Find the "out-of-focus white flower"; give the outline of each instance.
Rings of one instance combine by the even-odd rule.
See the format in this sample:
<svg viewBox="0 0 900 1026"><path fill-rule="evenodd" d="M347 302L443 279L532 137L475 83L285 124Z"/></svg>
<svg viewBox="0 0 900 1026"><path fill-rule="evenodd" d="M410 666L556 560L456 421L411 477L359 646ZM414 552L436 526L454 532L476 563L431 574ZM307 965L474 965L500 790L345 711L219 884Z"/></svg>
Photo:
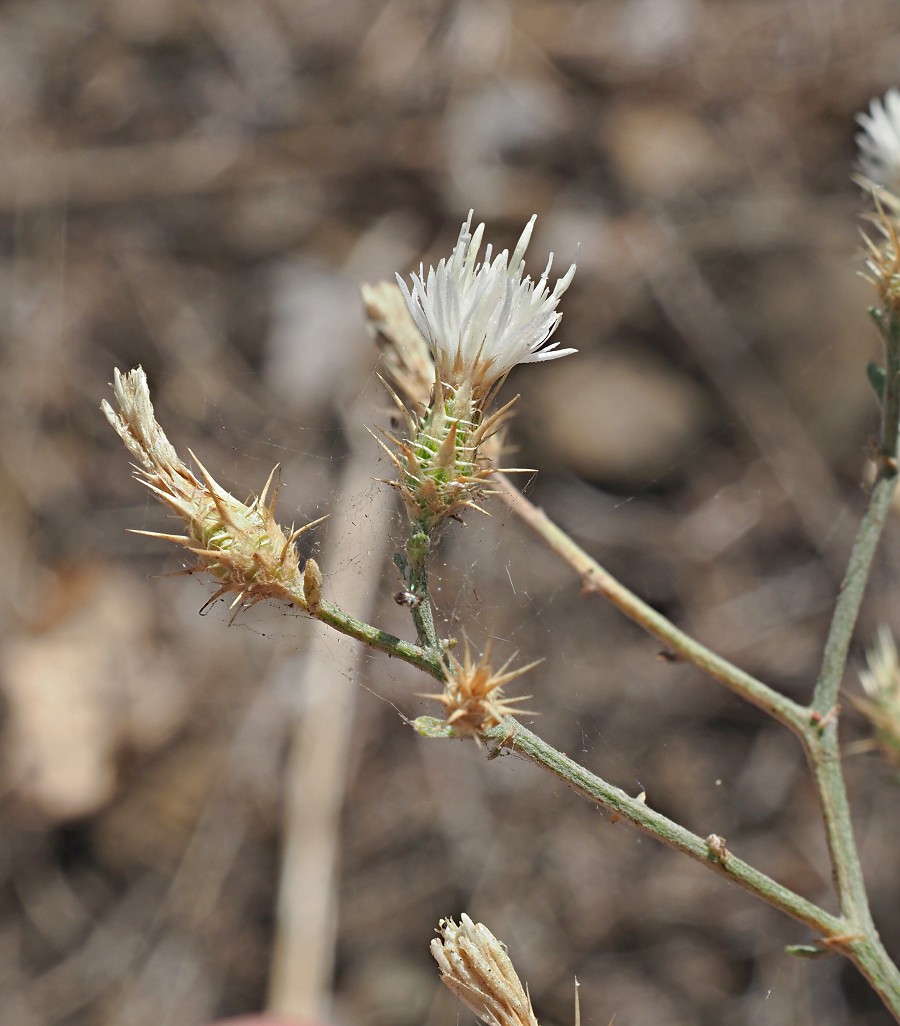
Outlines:
<svg viewBox="0 0 900 1026"><path fill-rule="evenodd" d="M473 211L469 212L451 256L413 276L411 290L398 274L397 278L412 316L430 346L441 381L455 391L461 384L470 386L476 403L485 398L516 364L546 361L572 354L575 349L559 349L556 342L547 344L562 318L556 307L572 280L577 266L573 263L550 291L549 280L553 254L538 281L524 274L524 257L537 216L529 220L510 258L506 249L492 259L492 246L487 245L482 263L477 262L484 231L484 223L471 232Z"/></svg>
<svg viewBox="0 0 900 1026"><path fill-rule="evenodd" d="M859 154L859 165L864 175L871 183L885 187L895 194L900 194L900 89L890 88L882 101L879 97L872 100L868 112L857 115L857 121L863 130L856 137Z"/></svg>
<svg viewBox="0 0 900 1026"><path fill-rule="evenodd" d="M867 669L860 671L859 675L867 697L854 699L854 704L868 717L875 729L875 740L890 760L896 764L900 764L900 656L891 630L883 625L878 631L876 642L866 651Z"/></svg>
<svg viewBox="0 0 900 1026"><path fill-rule="evenodd" d="M876 642L866 650L867 668L860 671L859 676L867 695L871 698L877 700L892 693L900 693L900 657L891 629L882 624L877 631Z"/></svg>

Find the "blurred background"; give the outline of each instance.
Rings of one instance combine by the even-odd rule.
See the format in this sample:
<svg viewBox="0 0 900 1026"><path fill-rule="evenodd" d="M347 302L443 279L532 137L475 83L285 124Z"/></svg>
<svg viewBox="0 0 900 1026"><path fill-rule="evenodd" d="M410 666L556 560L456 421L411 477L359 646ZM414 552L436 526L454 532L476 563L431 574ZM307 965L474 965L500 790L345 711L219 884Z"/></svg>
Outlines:
<svg viewBox="0 0 900 1026"><path fill-rule="evenodd" d="M865 490L865 448L878 420L863 368L879 352L856 254L861 198L853 184L855 114L897 80L900 10L888 0L523 0L7 0L0 5L0 510L4 532L0 646L0 988L3 1026L185 1026L266 1006L303 1011L339 1026L448 1026L471 1017L440 987L427 945L439 918L467 911L506 941L544 1025L572 1023L575 975L581 983L582 1021L592 1024L885 1024L890 1020L852 968L836 958L803 963L784 954L806 931L607 816L513 757L486 762L473 745L419 740L403 720L437 708L416 695L431 683L383 657L360 653L288 609L259 606L230 622L223 602L198 615L212 591L169 547L125 532L172 528L129 474L127 455L97 410L115 366L146 368L161 422L184 457L189 445L221 483L245 498L281 463L281 519L334 518L302 540L324 567L326 594L404 637L412 631L389 555L403 541L403 518L380 478L390 471L363 425L389 424L357 288L448 253L470 206L497 247L514 243L530 214L539 214L528 266L579 264L557 339L580 355L515 372L506 391L521 394L512 463L540 471L520 483L589 551L675 621L774 686L806 701ZM794 739L691 668L660 661L656 645L593 596L498 504L448 533L436 569L442 631L522 662L546 659L520 683L546 739L704 836L711 832L780 881L831 907L830 876L815 799ZM846 765L874 908L888 948L900 954L896 833L900 825L896 771L857 744ZM889 526L858 633L854 666L882 621L900 628L895 592L900 536ZM847 744L867 735L845 698Z"/></svg>

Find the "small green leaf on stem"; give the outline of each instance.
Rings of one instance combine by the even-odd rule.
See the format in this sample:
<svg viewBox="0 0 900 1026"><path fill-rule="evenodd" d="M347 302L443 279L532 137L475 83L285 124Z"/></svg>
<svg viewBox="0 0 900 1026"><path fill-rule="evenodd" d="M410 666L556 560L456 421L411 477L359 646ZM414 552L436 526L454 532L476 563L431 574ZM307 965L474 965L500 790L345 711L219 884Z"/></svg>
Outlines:
<svg viewBox="0 0 900 1026"><path fill-rule="evenodd" d="M875 392L880 405L883 405L885 387L886 373L884 368L875 362L869 362L866 369L868 379L872 387Z"/></svg>
<svg viewBox="0 0 900 1026"><path fill-rule="evenodd" d="M454 727L448 725L444 720L429 716L421 716L411 722L413 727L422 737L437 738L449 738L453 739L461 737L459 733Z"/></svg>
<svg viewBox="0 0 900 1026"><path fill-rule="evenodd" d="M794 945L786 945L785 952L790 955L798 958L809 959L814 959L828 956L835 953L831 950L823 946L812 944L798 944Z"/></svg>

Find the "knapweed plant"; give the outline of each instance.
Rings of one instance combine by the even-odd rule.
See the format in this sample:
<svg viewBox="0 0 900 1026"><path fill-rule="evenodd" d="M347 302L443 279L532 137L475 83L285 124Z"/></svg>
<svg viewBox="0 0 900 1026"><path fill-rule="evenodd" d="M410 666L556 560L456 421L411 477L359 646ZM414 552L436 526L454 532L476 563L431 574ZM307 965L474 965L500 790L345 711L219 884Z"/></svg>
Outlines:
<svg viewBox="0 0 900 1026"><path fill-rule="evenodd" d="M798 703L697 642L627 589L516 489L503 471L505 430L516 411L516 401L497 406L499 388L517 365L578 356L552 339L562 317L559 305L575 273L574 264L551 285L551 260L537 279L525 272L525 256L535 221L532 217L512 253L481 250L484 227L466 219L450 257L404 281L363 290L371 320L379 328L387 386L400 413L397 430L377 436L397 472L390 484L399 491L408 520L408 539L394 560L403 577L402 600L410 611L417 640L404 640L348 615L323 593L323 576L313 559L301 563L294 541L313 524L285 530L276 522L274 472L258 497L247 505L228 494L194 456L195 472L180 459L157 422L142 369L114 373L115 409L104 401L102 409L136 461L138 478L182 520L182 534L159 534L185 548L197 559L193 569L213 575L217 597L231 595L234 615L265 598L290 602L326 625L417 667L437 682L438 717L419 717L413 725L427 738L472 738L474 752L514 751L556 775L584 797L713 870L809 928L813 941L796 946L794 954L840 954L854 963L900 1022L900 971L882 945L872 917L854 835L841 762L838 695L863 594L897 484L900 413L900 93L892 91L860 117L860 181L870 199L868 218L874 227L865 240L865 272L877 295L870 315L883 343L883 363L867 369L881 409L881 434L871 453L873 483L837 600L819 671L807 704ZM794 733L803 748L819 795L840 911L831 913L746 863L719 835L698 836L582 767L520 724L522 698L508 695L508 686L531 667L493 666L489 641L473 651L468 640L458 651L436 631L429 567L442 533L497 500L504 503L580 576L586 591L602 594L678 658L694 665ZM870 714L882 745L897 744L899 714L896 648L884 639L867 677L861 708ZM435 954L444 974L461 993L468 985L455 977L480 929L464 917L462 927L445 920ZM534 1022L527 995L518 992L518 1020ZM477 1010L487 1022L506 1023L502 1015ZM478 626L462 625L469 640L478 634ZM543 701L537 697L527 700L538 711Z"/></svg>

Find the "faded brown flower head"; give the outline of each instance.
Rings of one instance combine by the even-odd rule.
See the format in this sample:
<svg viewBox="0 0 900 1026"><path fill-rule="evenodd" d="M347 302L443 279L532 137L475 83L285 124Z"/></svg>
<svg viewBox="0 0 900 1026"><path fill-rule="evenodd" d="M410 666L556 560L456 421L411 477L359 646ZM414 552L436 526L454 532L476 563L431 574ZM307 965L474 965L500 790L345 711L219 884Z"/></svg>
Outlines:
<svg viewBox="0 0 900 1026"><path fill-rule="evenodd" d="M305 605L303 575L294 543L297 537L320 520L286 534L274 519L277 487L268 506L266 502L277 469L273 470L260 495L248 505L236 499L216 482L191 452L201 475L199 479L178 456L155 417L145 373L140 366L124 375L116 368L113 385L119 412L104 400L101 408L137 463L135 477L185 522L185 535L140 531L133 532L165 539L181 545L198 558L197 569L211 573L221 585L209 602L229 592L238 593L233 603L235 611L269 597Z"/></svg>
<svg viewBox="0 0 900 1026"><path fill-rule="evenodd" d="M876 642L866 652L868 668L859 672L860 679L867 697L854 699L854 703L870 721L875 729L875 739L891 762L900 766L900 658L894 638L889 628L882 626L878 632Z"/></svg>
<svg viewBox="0 0 900 1026"><path fill-rule="evenodd" d="M867 221L872 222L878 234L875 238L863 232L863 254L865 261L863 275L874 287L881 304L894 310L900 309L900 238L898 234L898 200L883 190L874 190L873 195L875 211L865 215Z"/></svg>
<svg viewBox="0 0 900 1026"><path fill-rule="evenodd" d="M514 655L495 672L490 665L492 643L489 639L484 653L478 661L474 661L467 641L462 663L450 653L451 667L442 693L422 695L442 703L445 710L445 723L455 729L459 734L478 737L492 727L499 725L505 716L534 715L533 711L516 708L518 703L528 700L531 696L507 698L503 690L506 684L521 676L539 664L540 660L514 670L506 671Z"/></svg>
<svg viewBox="0 0 900 1026"><path fill-rule="evenodd" d="M423 412L428 404L435 378L435 368L430 349L409 311L402 293L396 283L383 281L374 285L362 284L361 291L367 322L381 354L383 368L397 393L412 409Z"/></svg>
<svg viewBox="0 0 900 1026"><path fill-rule="evenodd" d="M477 924L464 912L458 925L453 919L441 919L438 928L439 937L431 941L431 952L440 969L442 982L488 1026L538 1026L528 993L521 983L504 945L481 923Z"/></svg>

